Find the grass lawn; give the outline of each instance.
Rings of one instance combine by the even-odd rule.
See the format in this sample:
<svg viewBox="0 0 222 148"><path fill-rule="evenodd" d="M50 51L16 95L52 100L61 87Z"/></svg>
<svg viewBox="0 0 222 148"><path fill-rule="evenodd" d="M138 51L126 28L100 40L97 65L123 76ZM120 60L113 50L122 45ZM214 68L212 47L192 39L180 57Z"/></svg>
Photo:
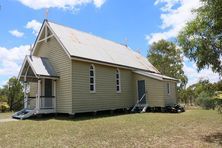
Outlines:
<svg viewBox="0 0 222 148"><path fill-rule="evenodd" d="M222 147L222 116L215 111L197 110L189 110L184 113L178 114L156 113L127 114L118 116L102 117L81 117L72 119L61 117L26 120L15 122L0 123L0 147L78 147L153 147Z"/></svg>
<svg viewBox="0 0 222 148"><path fill-rule="evenodd" d="M14 113L10 112L6 112L8 113L0 113L0 119L7 119L12 117L10 116Z"/></svg>

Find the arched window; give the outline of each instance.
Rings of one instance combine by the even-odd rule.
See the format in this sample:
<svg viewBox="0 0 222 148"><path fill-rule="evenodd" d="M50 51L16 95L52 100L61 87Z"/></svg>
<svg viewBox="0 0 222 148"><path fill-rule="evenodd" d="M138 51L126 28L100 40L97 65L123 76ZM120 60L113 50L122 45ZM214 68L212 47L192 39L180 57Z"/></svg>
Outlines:
<svg viewBox="0 0 222 148"><path fill-rule="evenodd" d="M95 92L96 91L95 84L95 67L92 63L92 65L90 65L89 72L89 83L90 85L89 84L90 92Z"/></svg>
<svg viewBox="0 0 222 148"><path fill-rule="evenodd" d="M121 91L121 85L120 74L120 70L118 68L116 71L116 90L119 94Z"/></svg>
<svg viewBox="0 0 222 148"><path fill-rule="evenodd" d="M168 81L167 86L167 94L170 95L170 83Z"/></svg>

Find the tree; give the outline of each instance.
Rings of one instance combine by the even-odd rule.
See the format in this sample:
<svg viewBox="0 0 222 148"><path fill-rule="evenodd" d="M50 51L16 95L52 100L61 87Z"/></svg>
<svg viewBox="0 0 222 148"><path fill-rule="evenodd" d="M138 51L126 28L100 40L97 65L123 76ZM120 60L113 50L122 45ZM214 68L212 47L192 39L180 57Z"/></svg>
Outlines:
<svg viewBox="0 0 222 148"><path fill-rule="evenodd" d="M218 81L218 82L214 84L216 88L217 91L222 91L222 80Z"/></svg>
<svg viewBox="0 0 222 148"><path fill-rule="evenodd" d="M187 104L193 105L193 103L195 100L195 95L192 87L187 87L189 88L179 90L178 95L178 100L181 102L185 102L183 103Z"/></svg>
<svg viewBox="0 0 222 148"><path fill-rule="evenodd" d="M179 79L180 83L179 89L180 87L180 89L184 88L187 82L187 78L184 73L183 68L182 70L183 66L181 55L181 52L176 46L173 42L170 42L165 40L161 40L157 42L154 42L150 47L148 54L148 59L162 74L175 78Z"/></svg>
<svg viewBox="0 0 222 148"><path fill-rule="evenodd" d="M198 68L198 70L200 70L206 67L211 67L214 72L218 72L221 76L222 74L222 62L220 58L221 58L222 54L222 1L220 0L201 0L202 4L202 6L192 12L196 13L196 18L193 20L187 23L183 30L179 33L178 38L179 45L181 46L184 52L185 56L194 61L195 61Z"/></svg>
<svg viewBox="0 0 222 148"><path fill-rule="evenodd" d="M191 88L194 92L195 97L197 97L203 92L207 94L208 96L212 97L214 94L216 90L217 92L217 83L213 84L208 81L210 80L199 80L199 82L188 87L189 88Z"/></svg>
<svg viewBox="0 0 222 148"><path fill-rule="evenodd" d="M8 93L6 89L3 87L4 88L0 88L0 102L7 102L8 101L7 96Z"/></svg>
<svg viewBox="0 0 222 148"><path fill-rule="evenodd" d="M8 86L4 86L4 89L8 90L7 91L8 99L8 103L10 107L10 111L15 110L19 110L22 106L23 102L22 102L24 97L22 89L23 89L23 88L20 82L14 77L13 77L11 78L10 78L8 82Z"/></svg>

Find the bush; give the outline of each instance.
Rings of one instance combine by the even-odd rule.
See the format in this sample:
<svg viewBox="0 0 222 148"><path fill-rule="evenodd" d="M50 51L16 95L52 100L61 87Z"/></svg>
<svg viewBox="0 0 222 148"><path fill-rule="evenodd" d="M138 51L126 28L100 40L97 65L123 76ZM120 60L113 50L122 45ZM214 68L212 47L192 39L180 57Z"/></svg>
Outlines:
<svg viewBox="0 0 222 148"><path fill-rule="evenodd" d="M222 99L214 99L216 100L216 104L218 113L222 114Z"/></svg>
<svg viewBox="0 0 222 148"><path fill-rule="evenodd" d="M5 102L1 103L0 104L0 111L3 112L9 111L9 107L10 108L8 104Z"/></svg>
<svg viewBox="0 0 222 148"><path fill-rule="evenodd" d="M196 101L197 105L198 105L205 109L215 109L215 108L217 104L216 99L213 99L213 98L209 96L210 95L204 92L201 92Z"/></svg>
<svg viewBox="0 0 222 148"><path fill-rule="evenodd" d="M218 113L222 114L222 91L216 91L214 97L216 101L216 105L217 107Z"/></svg>

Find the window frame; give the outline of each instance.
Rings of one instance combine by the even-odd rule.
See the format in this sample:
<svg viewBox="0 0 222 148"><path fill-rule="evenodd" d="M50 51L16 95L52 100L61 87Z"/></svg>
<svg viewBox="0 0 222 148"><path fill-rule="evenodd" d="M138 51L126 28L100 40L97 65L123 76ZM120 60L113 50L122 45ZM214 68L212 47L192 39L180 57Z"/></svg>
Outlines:
<svg viewBox="0 0 222 148"><path fill-rule="evenodd" d="M95 65L93 64L92 63L89 67L89 89L90 93L95 93L96 91L96 76ZM93 72L93 76L91 76L91 70ZM93 82L91 84L91 78L93 78ZM93 90L91 90L91 86L93 86Z"/></svg>
<svg viewBox="0 0 222 148"><path fill-rule="evenodd" d="M116 93L121 93L121 73L119 69L117 68L115 72L115 82L116 86L115 84L116 87ZM117 84L117 80L119 83L120 84ZM119 89L118 91L117 89L118 87ZM117 77L118 74L118 79Z"/></svg>
<svg viewBox="0 0 222 148"><path fill-rule="evenodd" d="M171 93L171 87L169 82L167 82L167 94L170 95Z"/></svg>

